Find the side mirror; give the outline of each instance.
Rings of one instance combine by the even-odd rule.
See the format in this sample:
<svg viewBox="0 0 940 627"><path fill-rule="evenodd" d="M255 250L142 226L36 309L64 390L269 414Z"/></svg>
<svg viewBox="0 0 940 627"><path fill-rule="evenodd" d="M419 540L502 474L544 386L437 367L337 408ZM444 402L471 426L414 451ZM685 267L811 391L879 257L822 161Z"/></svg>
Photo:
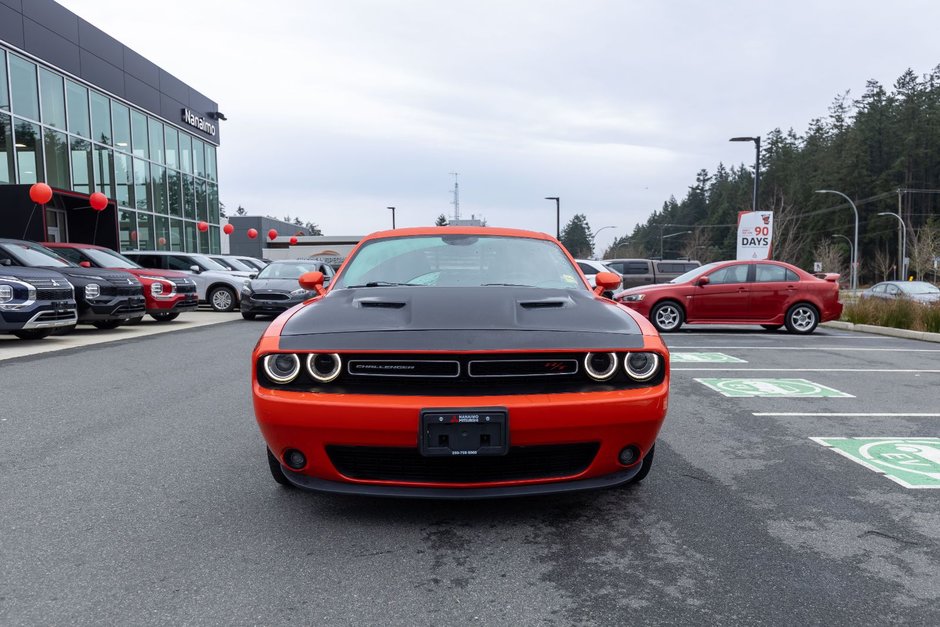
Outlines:
<svg viewBox="0 0 940 627"><path fill-rule="evenodd" d="M251 273L250 275L249 273L248 279L251 280L257 278L257 273Z"/></svg>
<svg viewBox="0 0 940 627"><path fill-rule="evenodd" d="M304 273L300 278L299 281L300 286L309 291L315 291L322 296L325 292L323 285L324 285L324 276L322 272L316 271Z"/></svg>
<svg viewBox="0 0 940 627"><path fill-rule="evenodd" d="M599 272L595 277L595 282L596 286L594 290L596 294L602 294L605 292L611 292L621 284L621 277L615 273L609 272Z"/></svg>
<svg viewBox="0 0 940 627"><path fill-rule="evenodd" d="M698 286L704 286L710 283L710 281L709 277L705 276L700 278L694 283Z"/></svg>
<svg viewBox="0 0 940 627"><path fill-rule="evenodd" d="M90 262L86 261L80 261L78 265L84 268L91 268L92 266Z"/></svg>
<svg viewBox="0 0 940 627"><path fill-rule="evenodd" d="M201 274L202 270L198 265L193 265L189 267L191 271L197 274Z"/></svg>

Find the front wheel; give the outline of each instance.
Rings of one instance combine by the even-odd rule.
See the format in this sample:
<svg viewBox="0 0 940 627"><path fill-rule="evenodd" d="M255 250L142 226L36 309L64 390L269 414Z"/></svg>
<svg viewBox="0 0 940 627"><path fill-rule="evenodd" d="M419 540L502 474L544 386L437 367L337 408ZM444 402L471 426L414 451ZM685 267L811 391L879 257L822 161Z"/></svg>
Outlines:
<svg viewBox="0 0 940 627"><path fill-rule="evenodd" d="M209 302L213 310L220 312L228 312L233 310L236 304L236 297L234 292L231 288L225 287L218 287L213 289L209 295Z"/></svg>
<svg viewBox="0 0 940 627"><path fill-rule="evenodd" d="M150 314L152 318L159 322L166 322L174 320L180 315L179 312L162 312L158 313Z"/></svg>
<svg viewBox="0 0 940 627"><path fill-rule="evenodd" d="M684 320L684 315L680 306L676 303L669 301L656 305L650 313L650 319L654 326L661 332L669 332L678 330L681 326Z"/></svg>
<svg viewBox="0 0 940 627"><path fill-rule="evenodd" d="M244 320L253 320L256 318L256 314L247 312L242 312L241 314Z"/></svg>
<svg viewBox="0 0 940 627"><path fill-rule="evenodd" d="M53 333L53 329L49 328L44 329L34 329L14 331L13 334L17 337L24 340L37 340L42 339Z"/></svg>
<svg viewBox="0 0 940 627"><path fill-rule="evenodd" d="M809 334L813 332L817 326L819 321L819 314L815 307L809 304L803 303L799 303L790 308L786 315L785 323L789 332L796 334Z"/></svg>
<svg viewBox="0 0 940 627"><path fill-rule="evenodd" d="M101 330L108 330L116 328L122 323L122 320L103 320L101 321L96 321L92 323L95 327Z"/></svg>

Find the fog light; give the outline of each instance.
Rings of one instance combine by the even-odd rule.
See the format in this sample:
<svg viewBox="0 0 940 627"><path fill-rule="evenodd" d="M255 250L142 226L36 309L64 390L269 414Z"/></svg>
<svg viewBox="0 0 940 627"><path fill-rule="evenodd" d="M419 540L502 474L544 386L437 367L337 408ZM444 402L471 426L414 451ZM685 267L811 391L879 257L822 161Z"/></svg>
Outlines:
<svg viewBox="0 0 940 627"><path fill-rule="evenodd" d="M298 470L304 467L307 462L305 456L301 451L294 449L288 449L284 454L284 460L287 465L294 470Z"/></svg>
<svg viewBox="0 0 940 627"><path fill-rule="evenodd" d="M640 449L634 445L629 445L621 450L618 457L620 463L625 466L629 466L635 464L640 458Z"/></svg>

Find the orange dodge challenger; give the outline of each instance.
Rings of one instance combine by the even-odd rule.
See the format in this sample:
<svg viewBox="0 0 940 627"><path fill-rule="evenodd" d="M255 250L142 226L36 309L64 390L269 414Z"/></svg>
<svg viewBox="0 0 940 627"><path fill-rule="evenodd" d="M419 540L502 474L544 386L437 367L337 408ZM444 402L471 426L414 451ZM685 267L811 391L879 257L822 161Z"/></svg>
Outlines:
<svg viewBox="0 0 940 627"><path fill-rule="evenodd" d="M654 327L642 316L593 292L572 258L556 239L542 233L489 227L431 227L378 232L361 240L325 291L322 274L313 271L300 278L301 286L317 295L275 318L260 339L251 357L254 411L265 441L271 474L279 484L318 491L385 496L440 498L477 498L555 493L636 483L649 473L658 434L667 411L670 355ZM612 290L620 281L614 273L599 273L596 290Z"/></svg>

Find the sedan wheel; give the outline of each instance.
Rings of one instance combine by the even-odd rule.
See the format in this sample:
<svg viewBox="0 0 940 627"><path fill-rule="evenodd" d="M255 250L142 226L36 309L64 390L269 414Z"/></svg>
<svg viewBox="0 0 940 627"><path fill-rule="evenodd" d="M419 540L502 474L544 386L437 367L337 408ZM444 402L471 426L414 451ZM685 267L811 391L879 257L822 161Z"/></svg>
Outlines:
<svg viewBox="0 0 940 627"><path fill-rule="evenodd" d="M677 330L682 325L684 316L682 310L677 304L671 302L667 302L658 305L653 309L650 315L651 321L660 332L668 332Z"/></svg>
<svg viewBox="0 0 940 627"><path fill-rule="evenodd" d="M211 293L209 299L210 304L213 310L221 312L227 312L233 310L236 303L234 291L227 287L217 287Z"/></svg>
<svg viewBox="0 0 940 627"><path fill-rule="evenodd" d="M786 316L786 326L789 332L796 334L809 334L813 332L817 326L819 321L819 316L815 307L808 304L797 304L790 308Z"/></svg>

